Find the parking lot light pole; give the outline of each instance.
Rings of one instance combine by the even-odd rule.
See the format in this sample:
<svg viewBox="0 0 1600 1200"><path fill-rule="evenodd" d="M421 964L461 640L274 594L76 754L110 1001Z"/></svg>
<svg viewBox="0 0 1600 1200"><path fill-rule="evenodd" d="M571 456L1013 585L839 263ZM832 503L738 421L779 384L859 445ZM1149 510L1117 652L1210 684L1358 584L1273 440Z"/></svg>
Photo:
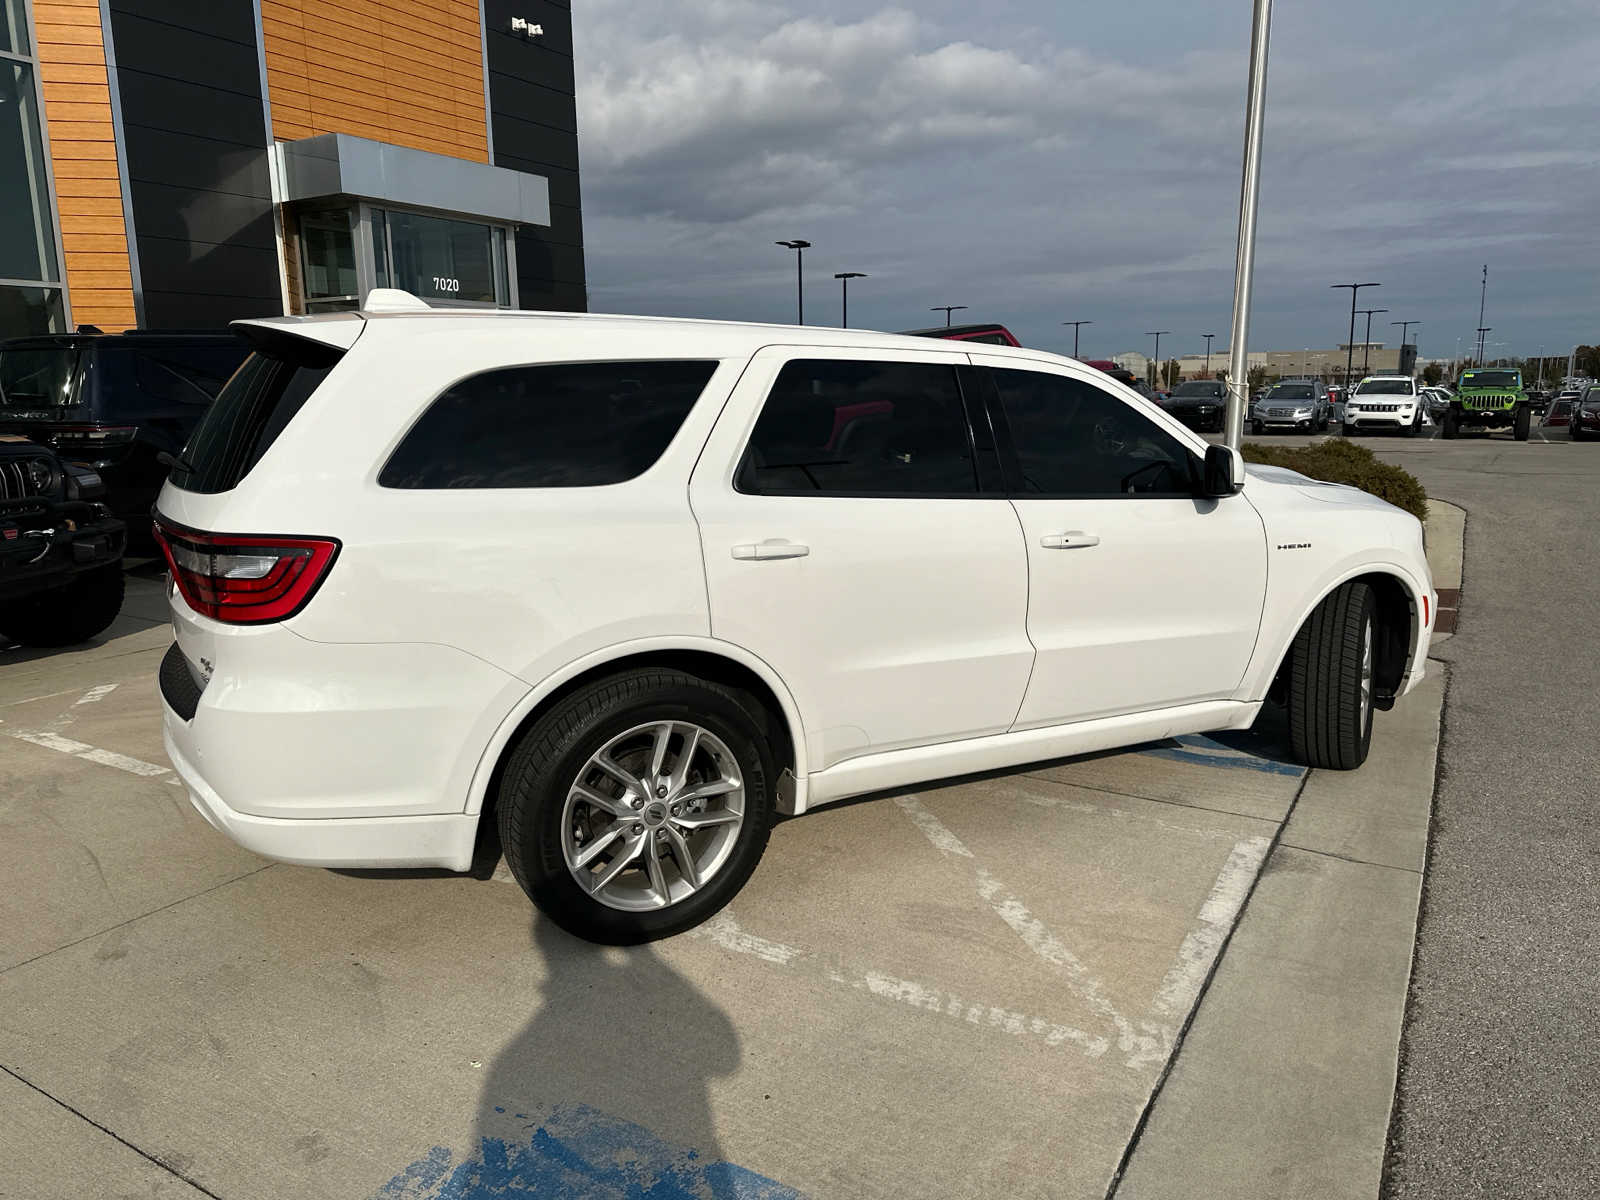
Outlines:
<svg viewBox="0 0 1600 1200"><path fill-rule="evenodd" d="M1349 335L1347 342L1347 365L1344 380L1344 385L1347 393L1350 386L1350 381L1353 370L1353 343L1357 298L1359 290L1363 288L1381 286L1380 283L1367 283L1341 284L1330 285L1332 289L1347 288L1352 289Z"/></svg>
<svg viewBox="0 0 1600 1200"><path fill-rule="evenodd" d="M1271 0L1254 0L1236 256L1235 288L1230 343L1228 397L1224 421L1224 441L1236 451L1241 444L1248 393L1248 328L1251 309L1262 138L1264 122L1271 10Z"/></svg>
<svg viewBox="0 0 1600 1200"><path fill-rule="evenodd" d="M1080 320L1076 321L1063 321L1062 325L1071 325L1074 329L1074 347L1072 357L1077 358L1079 351L1079 326L1094 323L1089 320Z"/></svg>
<svg viewBox="0 0 1600 1200"><path fill-rule="evenodd" d="M1487 347L1486 338L1487 333L1492 331L1492 327L1479 326L1476 331L1478 339L1478 345L1475 365L1480 367L1484 364L1485 352Z"/></svg>
<svg viewBox="0 0 1600 1200"><path fill-rule="evenodd" d="M1171 333L1171 331L1147 331L1147 336L1153 336L1155 340L1153 366L1150 384L1153 389L1157 387L1160 377L1159 341L1162 335Z"/></svg>
<svg viewBox="0 0 1600 1200"><path fill-rule="evenodd" d="M842 305L841 328L848 327L848 283L850 279L867 277L866 273L854 272L842 272L834 274L834 278L841 281L841 295Z"/></svg>
<svg viewBox="0 0 1600 1200"><path fill-rule="evenodd" d="M1387 308L1376 308L1378 309L1361 310L1366 316L1366 328L1364 338L1364 363L1363 367L1364 375L1370 373L1370 340L1371 318L1374 313L1387 313Z"/></svg>
<svg viewBox="0 0 1600 1200"><path fill-rule="evenodd" d="M951 314L955 311L964 311L969 306L961 305L952 305L950 306L932 306L929 311L941 311L945 313L946 317L946 328L951 328Z"/></svg>
<svg viewBox="0 0 1600 1200"><path fill-rule="evenodd" d="M812 246L809 241L796 239L792 240L778 240L776 244L796 251L797 277L797 324L804 325L803 308L803 250Z"/></svg>
<svg viewBox="0 0 1600 1200"><path fill-rule="evenodd" d="M1211 343L1216 335L1213 333L1206 333L1202 335L1206 339L1205 364L1202 377L1210 379L1209 363L1211 352Z"/></svg>

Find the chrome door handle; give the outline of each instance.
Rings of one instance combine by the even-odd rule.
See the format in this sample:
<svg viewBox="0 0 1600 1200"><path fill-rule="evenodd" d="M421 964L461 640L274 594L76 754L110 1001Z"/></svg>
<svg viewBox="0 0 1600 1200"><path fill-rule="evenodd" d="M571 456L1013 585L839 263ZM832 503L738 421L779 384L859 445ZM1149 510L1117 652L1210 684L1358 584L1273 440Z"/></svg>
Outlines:
<svg viewBox="0 0 1600 1200"><path fill-rule="evenodd" d="M807 545L791 542L786 539L775 538L767 539L760 543L735 545L731 551L733 559L758 561L797 558L809 555L810 551Z"/></svg>
<svg viewBox="0 0 1600 1200"><path fill-rule="evenodd" d="M1040 545L1047 549L1062 549L1066 550L1093 547L1099 544L1100 540L1099 536L1079 531L1069 531L1064 533L1043 535L1040 540Z"/></svg>

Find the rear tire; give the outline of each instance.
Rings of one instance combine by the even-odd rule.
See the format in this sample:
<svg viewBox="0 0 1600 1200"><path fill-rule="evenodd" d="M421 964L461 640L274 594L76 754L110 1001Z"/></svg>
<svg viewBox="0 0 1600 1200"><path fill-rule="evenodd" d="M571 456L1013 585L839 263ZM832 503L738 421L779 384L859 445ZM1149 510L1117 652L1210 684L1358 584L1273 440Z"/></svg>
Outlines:
<svg viewBox="0 0 1600 1200"><path fill-rule="evenodd" d="M1374 594L1370 585L1355 580L1339 587L1318 605L1297 635L1290 652L1288 713L1293 754L1310 767L1349 770L1361 766L1369 752L1373 715L1373 668L1376 639Z"/></svg>
<svg viewBox="0 0 1600 1200"><path fill-rule="evenodd" d="M87 641L110 627L120 611L124 596L124 578L121 563L117 562L81 573L67 585L0 604L0 630L22 644L34 647L62 647Z"/></svg>
<svg viewBox="0 0 1600 1200"><path fill-rule="evenodd" d="M1460 414L1453 405L1444 411L1441 427L1441 436L1445 439L1456 439L1460 432Z"/></svg>
<svg viewBox="0 0 1600 1200"><path fill-rule="evenodd" d="M1531 411L1528 405L1524 404L1518 406L1514 416L1513 431L1515 440L1524 442L1529 440L1531 429Z"/></svg>
<svg viewBox="0 0 1600 1200"><path fill-rule="evenodd" d="M508 759L497 794L499 832L508 868L535 904L560 926L579 937L605 944L632 944L668 936L698 924L722 908L746 883L766 847L775 808L776 771L759 708L744 694L668 668L627 671L587 686L558 703L523 735ZM694 800L686 796L684 825L664 811L678 812L675 788L644 794L653 772L649 765L618 763L645 776L630 788L593 765L598 757L610 762L636 736L645 759L656 729L672 728L671 743L682 756L692 730L701 751L686 751L699 765L682 785L691 790L715 772L737 781L742 815L720 851L716 844L723 826L705 822L691 829L688 821L718 809L727 811L735 793L717 793L693 813ZM694 879L677 859L672 838L684 845L702 878ZM618 815L577 798L581 787L618 806ZM594 850L591 865L569 866L569 856ZM620 857L624 862L606 883L597 882Z"/></svg>

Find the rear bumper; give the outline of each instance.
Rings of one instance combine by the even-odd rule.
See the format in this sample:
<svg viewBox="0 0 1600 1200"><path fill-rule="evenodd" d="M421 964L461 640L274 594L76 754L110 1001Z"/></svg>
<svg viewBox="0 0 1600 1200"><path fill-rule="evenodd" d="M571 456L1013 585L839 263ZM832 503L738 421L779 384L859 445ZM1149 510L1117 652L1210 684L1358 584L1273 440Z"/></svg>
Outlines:
<svg viewBox="0 0 1600 1200"><path fill-rule="evenodd" d="M164 704L164 743L166 752L194 807L212 826L244 848L281 862L326 867L436 867L465 872L471 865L478 821L477 814L442 814L393 817L314 819L268 818L241 813L228 806L183 753L173 735L173 726L184 723Z"/></svg>

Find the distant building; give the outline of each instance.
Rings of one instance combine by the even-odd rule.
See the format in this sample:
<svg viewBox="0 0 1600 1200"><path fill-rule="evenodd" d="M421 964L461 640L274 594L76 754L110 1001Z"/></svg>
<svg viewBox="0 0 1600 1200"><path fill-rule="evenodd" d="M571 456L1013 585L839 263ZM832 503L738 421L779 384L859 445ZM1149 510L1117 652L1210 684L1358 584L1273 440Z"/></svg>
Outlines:
<svg viewBox="0 0 1600 1200"><path fill-rule="evenodd" d="M1250 369L1263 368L1270 378L1315 377L1330 383L1344 379L1347 356L1353 357L1352 376L1357 379L1368 374L1414 374L1417 368L1417 347L1409 343L1399 348L1387 348L1381 343L1355 343L1353 347L1343 343L1334 349L1314 349L1250 352L1248 359ZM1182 379L1206 378L1206 356L1190 354L1178 357ZM1227 368L1227 355L1214 353L1210 357L1211 376Z"/></svg>

